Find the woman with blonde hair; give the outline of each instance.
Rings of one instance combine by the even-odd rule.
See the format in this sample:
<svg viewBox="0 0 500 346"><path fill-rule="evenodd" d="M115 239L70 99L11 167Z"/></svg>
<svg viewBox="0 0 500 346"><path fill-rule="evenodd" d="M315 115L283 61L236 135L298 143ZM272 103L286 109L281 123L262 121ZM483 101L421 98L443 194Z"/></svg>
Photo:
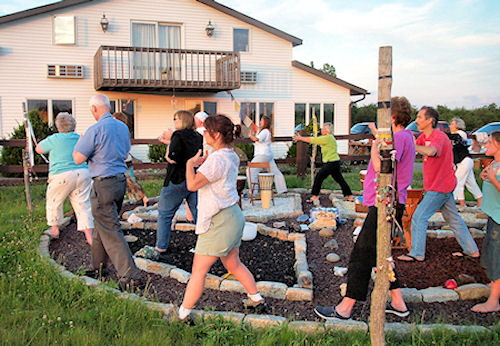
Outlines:
<svg viewBox="0 0 500 346"><path fill-rule="evenodd" d="M187 185L190 191L198 191L203 202L198 205L198 218L195 231L198 235L190 280L187 285L183 301L178 313L181 320L187 318L195 304L201 296L204 286L205 278L211 267L219 258L227 270L243 285L249 297L243 301L244 306L255 308L263 306L264 300L258 292L254 277L245 265L240 262L239 251L245 220L238 203L239 198L236 188L236 181L238 173L239 159L232 147L233 140L241 131L240 126L234 126L230 119L222 115L208 116L205 122L206 130L203 135L207 142L215 151L206 158L201 157L201 150L186 163L186 175ZM194 168L199 165L197 172Z"/></svg>
<svg viewBox="0 0 500 346"><path fill-rule="evenodd" d="M311 193L312 196L308 202L319 200L319 195L323 181L330 175L340 185L345 199L351 201L353 200L352 192L349 186L343 177L341 171L340 156L338 155L336 138L333 135L333 124L328 122L323 124L321 131L321 136L317 137L305 137L297 134L293 137L294 141L301 141L313 144L318 144L321 148L323 166L315 177Z"/></svg>
<svg viewBox="0 0 500 346"><path fill-rule="evenodd" d="M175 113L173 118L175 131L171 135L168 141L170 143L166 157L167 161L167 166L166 175L159 199L158 208L159 213L157 237L155 249L161 253L166 252L169 242L172 223L174 216L184 199L186 200L195 220L197 216L196 212L198 199L197 192L189 191L186 185L186 164L187 160L194 156L198 150L203 148L203 138L196 130L193 114L189 111L185 110L180 110Z"/></svg>
<svg viewBox="0 0 500 346"><path fill-rule="evenodd" d="M68 196L75 213L77 221L77 229L85 234L86 240L90 246L92 243L92 234L94 226L90 203L91 180L88 168L86 163L78 164L75 163L72 156L74 147L81 136L74 132L76 125L75 119L68 112L61 112L56 116L55 123L58 133L52 135L41 141L36 147L36 152L40 154L49 154L49 175L46 199L46 214L47 222L50 228L43 233L52 238L59 238L60 232L59 226L63 223L63 203Z"/></svg>

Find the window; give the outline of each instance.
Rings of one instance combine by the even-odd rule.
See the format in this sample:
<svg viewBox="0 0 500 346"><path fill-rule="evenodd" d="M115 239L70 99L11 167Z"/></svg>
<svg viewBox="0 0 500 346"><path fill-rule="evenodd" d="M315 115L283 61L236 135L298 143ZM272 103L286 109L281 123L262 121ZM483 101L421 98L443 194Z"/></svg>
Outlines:
<svg viewBox="0 0 500 346"><path fill-rule="evenodd" d="M306 114L305 110L306 104L304 103L299 103L295 104L295 126L301 125L305 126L306 118Z"/></svg>
<svg viewBox="0 0 500 346"><path fill-rule="evenodd" d="M53 40L54 44L69 45L74 45L76 42L76 35L75 16L53 16Z"/></svg>
<svg viewBox="0 0 500 346"><path fill-rule="evenodd" d="M39 116L42 120L50 125L54 124L55 117L61 112L67 112L72 114L72 100L67 100L33 99L27 99L27 108L28 112L32 110L38 110Z"/></svg>
<svg viewBox="0 0 500 346"><path fill-rule="evenodd" d="M135 124L135 101L130 99L121 99L119 100L110 100L110 107L111 105L110 113L113 114L119 111L127 116L127 126L128 126L131 138L135 138L135 130L134 132Z"/></svg>
<svg viewBox="0 0 500 346"><path fill-rule="evenodd" d="M334 104L324 104L323 119L323 123L329 122L333 124L334 124Z"/></svg>
<svg viewBox="0 0 500 346"><path fill-rule="evenodd" d="M181 26L173 24L149 23L132 23L132 33L131 42L133 47L144 47L173 49L177 49L181 48ZM180 79L182 63L181 58L181 54L171 53L162 53L160 56L146 52L135 52L133 55L134 62L133 66L135 75L134 78L157 79L161 78L162 73L169 73L168 77L172 79Z"/></svg>
<svg viewBox="0 0 500 346"><path fill-rule="evenodd" d="M249 30L247 29L235 29L237 28L233 29L233 49L234 51L247 52L249 51Z"/></svg>
<svg viewBox="0 0 500 346"><path fill-rule="evenodd" d="M217 103L215 102L203 101L203 111L210 115L214 115L217 114Z"/></svg>

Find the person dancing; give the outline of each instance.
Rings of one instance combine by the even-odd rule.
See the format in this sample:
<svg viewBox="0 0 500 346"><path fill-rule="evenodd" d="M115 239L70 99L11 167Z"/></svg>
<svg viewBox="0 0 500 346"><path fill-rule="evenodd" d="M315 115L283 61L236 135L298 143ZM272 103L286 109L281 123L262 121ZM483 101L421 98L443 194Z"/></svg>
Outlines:
<svg viewBox="0 0 500 346"><path fill-rule="evenodd" d="M256 135L250 135L249 137L254 143L254 156L251 162L269 162L271 172L268 173L274 173L274 181L277 193L279 194L287 192L287 188L285 178L274 161L273 154L271 150L271 143L272 135L270 130L271 128L271 118L267 116L263 116L260 120L260 124L261 131ZM260 168L247 168L247 181L258 182L258 173L263 170ZM256 194L256 191L251 192Z"/></svg>
<svg viewBox="0 0 500 346"><path fill-rule="evenodd" d="M341 187L345 200L352 201L354 200L351 189L343 177L341 171L340 158L337 151L337 143L335 138L332 133L333 131L333 125L330 123L324 123L321 132L322 136L316 137L305 137L298 134L294 135L293 140L306 142L308 143L320 145L322 154L323 166L315 177L311 193L312 196L308 202L319 200L319 195L323 181L330 175Z"/></svg>
<svg viewBox="0 0 500 346"><path fill-rule="evenodd" d="M205 278L212 265L220 258L225 268L241 283L248 293L248 298L243 301L244 306L255 308L263 306L264 300L257 290L255 279L246 266L240 261L239 252L245 221L243 214L238 205L239 197L236 188L236 181L238 173L239 159L232 147L232 143L241 131L241 127L233 125L230 119L223 115L208 116L205 122L206 131L203 133L207 143L216 150L206 158L201 157L202 150L186 162L186 176L187 188L191 191L198 191L200 200L204 201L198 205L198 217L196 227L197 240L190 279L187 285L183 300L178 312L178 317L182 320L186 319L203 292ZM201 165L195 173L195 167Z"/></svg>
<svg viewBox="0 0 500 346"><path fill-rule="evenodd" d="M377 142L373 142L371 152L371 157L363 187L364 205L368 206L369 210L357 240L351 253L348 271L347 291L345 296L337 306L317 306L314 310L316 314L325 319L339 318L344 319L349 319L353 308L356 302L366 300L372 268L376 266L376 258L378 209L375 205L377 190L376 174L380 171L381 161ZM407 189L412 182L415 156L415 146L412 133L404 128L411 122L413 110L408 100L404 97L393 97L391 100L392 128L394 136L394 144L396 152L396 169L397 201L395 220L401 225L407 197ZM396 281L390 283L391 302L386 305L386 313L391 313L401 317L409 316L409 312L403 299L399 281L396 276ZM375 126L371 124L372 133L376 136L378 131Z"/></svg>

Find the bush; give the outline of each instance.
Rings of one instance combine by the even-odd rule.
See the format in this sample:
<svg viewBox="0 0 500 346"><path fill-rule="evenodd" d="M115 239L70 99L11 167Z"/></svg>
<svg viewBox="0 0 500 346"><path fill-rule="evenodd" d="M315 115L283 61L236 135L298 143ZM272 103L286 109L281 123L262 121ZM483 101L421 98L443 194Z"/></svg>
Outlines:
<svg viewBox="0 0 500 346"><path fill-rule="evenodd" d="M166 162L165 158L166 150L167 146L162 144L160 145L149 145L149 151L148 155L151 162Z"/></svg>
<svg viewBox="0 0 500 346"><path fill-rule="evenodd" d="M39 142L49 136L57 132L55 128L51 127L39 117L37 110L33 110L28 113L28 117L30 121L37 141ZM0 160L0 165L22 165L22 147L16 147L6 146L2 148ZM9 139L26 139L26 135L24 123L16 128ZM35 165L40 164L45 164L45 162L40 155L35 154ZM4 176L20 176L16 173L13 174L5 173Z"/></svg>
<svg viewBox="0 0 500 346"><path fill-rule="evenodd" d="M250 162L253 158L254 147L253 143L238 143L234 146L240 149L244 152Z"/></svg>

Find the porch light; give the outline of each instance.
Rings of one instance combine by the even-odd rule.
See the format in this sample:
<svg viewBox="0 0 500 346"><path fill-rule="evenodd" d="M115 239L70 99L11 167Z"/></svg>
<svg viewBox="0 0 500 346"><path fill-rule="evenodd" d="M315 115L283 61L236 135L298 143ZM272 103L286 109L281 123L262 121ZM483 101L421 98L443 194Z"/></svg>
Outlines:
<svg viewBox="0 0 500 346"><path fill-rule="evenodd" d="M213 31L214 33L215 28L212 24L210 20L209 21L205 29L206 33L208 37L212 37L213 35Z"/></svg>
<svg viewBox="0 0 500 346"><path fill-rule="evenodd" d="M107 18L106 19L104 12L100 21L101 29L102 27L103 32L106 32L108 30L109 22Z"/></svg>

